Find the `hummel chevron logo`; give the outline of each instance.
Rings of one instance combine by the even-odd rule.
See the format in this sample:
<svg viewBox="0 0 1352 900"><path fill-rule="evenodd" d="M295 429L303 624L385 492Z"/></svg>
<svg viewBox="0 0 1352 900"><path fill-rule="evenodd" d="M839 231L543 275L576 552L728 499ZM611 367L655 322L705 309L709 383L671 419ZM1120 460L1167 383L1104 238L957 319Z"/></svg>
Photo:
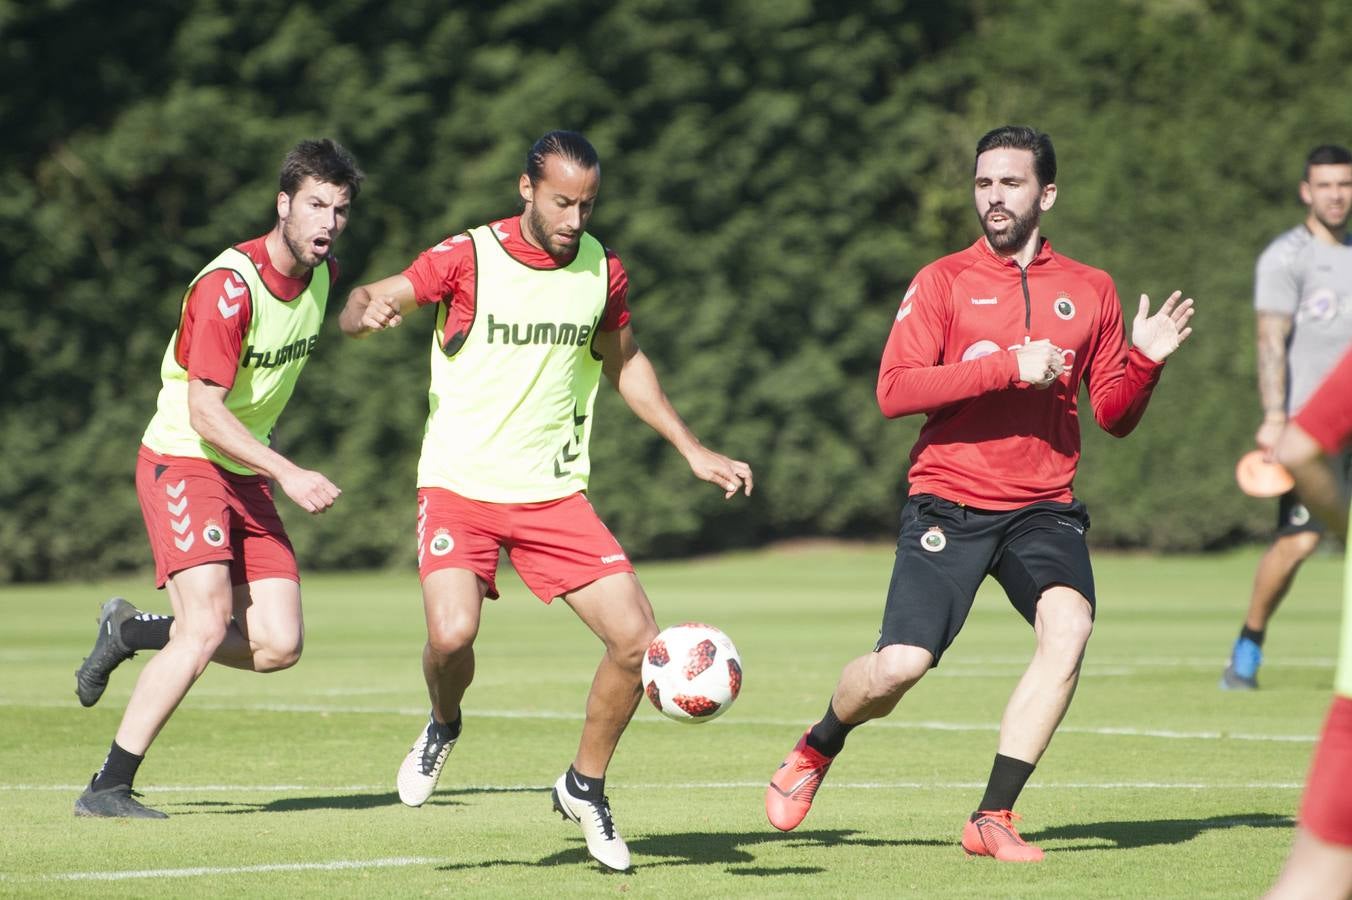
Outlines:
<svg viewBox="0 0 1352 900"><path fill-rule="evenodd" d="M190 534L185 538L176 538L174 542L180 551L186 552L191 548L195 540L195 534Z"/></svg>
<svg viewBox="0 0 1352 900"><path fill-rule="evenodd" d="M188 498L185 497L176 504L166 504L167 509L171 515L176 517L182 514L183 511L188 504Z"/></svg>
<svg viewBox="0 0 1352 900"><path fill-rule="evenodd" d="M229 319L235 316L240 311L241 303L227 304L223 296L218 298L218 309L224 319Z"/></svg>
<svg viewBox="0 0 1352 900"><path fill-rule="evenodd" d="M232 300L234 300L241 296L247 289L245 285L236 281L237 276L232 273L224 282L224 289L227 296Z"/></svg>
<svg viewBox="0 0 1352 900"><path fill-rule="evenodd" d="M470 240L468 235L462 233L446 240L432 248L431 252L446 252L454 249L454 245Z"/></svg>
<svg viewBox="0 0 1352 900"><path fill-rule="evenodd" d="M186 484L186 480L181 480L178 484L170 486L166 485L165 490L168 495L173 498L178 498L184 491Z"/></svg>
<svg viewBox="0 0 1352 900"><path fill-rule="evenodd" d="M178 534L183 534L191 524L191 520L190 516L185 516L182 520L171 520L171 528Z"/></svg>

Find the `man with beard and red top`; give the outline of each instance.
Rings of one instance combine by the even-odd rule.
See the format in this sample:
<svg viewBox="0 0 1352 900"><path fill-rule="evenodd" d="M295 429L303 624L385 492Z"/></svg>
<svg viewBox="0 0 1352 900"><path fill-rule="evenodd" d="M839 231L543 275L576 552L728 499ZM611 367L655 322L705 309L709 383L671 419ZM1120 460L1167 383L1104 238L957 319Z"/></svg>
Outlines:
<svg viewBox="0 0 1352 900"><path fill-rule="evenodd" d="M431 347L430 407L419 466L418 555L428 636L422 659L432 712L396 775L400 800L416 808L429 798L461 729L461 701L475 673L474 648L484 597L497 598L495 578L500 548L504 548L528 588L545 603L561 596L606 649L592 683L578 752L551 791L555 810L581 826L590 855L611 870L628 870L631 854L617 831L604 786L610 759L639 701L641 657L657 631L653 611L626 555L587 499L592 407L602 373L630 408L681 452L696 477L717 485L728 497L753 490L750 466L705 448L677 415L634 336L627 304L627 277L618 257L586 231L599 192L600 166L595 149L576 132L554 131L533 144L518 182L524 212L454 236L422 253L403 273L354 289L339 320L345 332L356 337L397 326L416 306L436 304L437 316Z"/></svg>
<svg viewBox="0 0 1352 900"><path fill-rule="evenodd" d="M166 815L136 801L130 786L149 746L209 662L265 673L294 666L302 652L303 622L295 554L276 510L269 479L307 513L324 513L342 493L324 474L302 468L269 447L270 435L316 342L337 269L331 253L364 177L347 151L330 139L301 141L284 159L276 202L277 222L268 234L226 249L198 273L184 297L179 325L163 357L157 410L144 434L136 468L137 491L155 562L157 587L167 587L173 616L144 615L124 599L114 598L103 604L95 646L76 674L77 696L86 708L100 700L112 669L141 649L159 650L141 672L104 765L74 806L76 816L162 818Z"/></svg>
<svg viewBox="0 0 1352 900"><path fill-rule="evenodd" d="M922 268L904 294L884 351L877 388L878 403L887 418L922 413L927 417L910 457L910 497L901 515L895 564L876 647L845 666L823 719L806 732L772 778L766 794L766 813L772 825L787 832L803 821L830 766L853 727L890 714L904 696L940 659L964 625L980 583L991 574L1036 633L1036 652L1005 708L995 760L984 796L963 828L962 845L968 853L1009 861L1037 861L1043 852L1020 839L1011 809L1070 703L1094 617L1094 585L1085 539L1090 517L1071 489L1080 449L1076 396L1086 381L1094 419L1116 437L1128 434L1140 420L1164 361L1191 333L1192 302L1174 292L1153 317L1142 294L1128 348L1117 293L1108 274L1058 254L1040 235L1040 218L1056 200L1054 151L1049 136L1025 127L1005 126L983 136L976 147L974 199L985 235L970 247Z"/></svg>

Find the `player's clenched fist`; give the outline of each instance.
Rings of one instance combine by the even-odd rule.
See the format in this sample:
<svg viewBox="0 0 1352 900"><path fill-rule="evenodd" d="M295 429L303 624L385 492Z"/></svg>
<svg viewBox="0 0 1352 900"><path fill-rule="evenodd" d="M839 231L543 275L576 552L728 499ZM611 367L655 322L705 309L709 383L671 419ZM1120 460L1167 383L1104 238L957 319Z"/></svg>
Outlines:
<svg viewBox="0 0 1352 900"><path fill-rule="evenodd" d="M320 473L315 471L298 468L278 477L278 481L284 492L300 507L311 514L317 514L327 511L341 494L341 490Z"/></svg>
<svg viewBox="0 0 1352 900"><path fill-rule="evenodd" d="M1061 375L1065 367L1063 352L1046 339L1026 343L1016 349L1015 353L1019 369L1019 380L1038 388L1046 388Z"/></svg>
<svg viewBox="0 0 1352 900"><path fill-rule="evenodd" d="M402 315L400 305L396 298L388 296L377 296L372 298L363 313L360 323L363 330L378 331L399 326L402 321Z"/></svg>

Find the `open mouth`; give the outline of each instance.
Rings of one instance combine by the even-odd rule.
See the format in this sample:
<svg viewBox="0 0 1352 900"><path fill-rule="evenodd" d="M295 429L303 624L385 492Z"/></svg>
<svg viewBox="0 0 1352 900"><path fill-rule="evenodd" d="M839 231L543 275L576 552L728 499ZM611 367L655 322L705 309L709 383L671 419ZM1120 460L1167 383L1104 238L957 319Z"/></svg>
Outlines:
<svg viewBox="0 0 1352 900"><path fill-rule="evenodd" d="M326 237L317 237L312 242L312 247L317 256L326 256L331 245L331 240Z"/></svg>

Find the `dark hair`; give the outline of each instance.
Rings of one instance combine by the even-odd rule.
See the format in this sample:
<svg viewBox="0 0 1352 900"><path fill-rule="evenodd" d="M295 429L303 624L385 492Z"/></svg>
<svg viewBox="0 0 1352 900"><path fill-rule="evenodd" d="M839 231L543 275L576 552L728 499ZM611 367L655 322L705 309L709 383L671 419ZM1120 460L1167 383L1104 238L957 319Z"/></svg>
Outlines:
<svg viewBox="0 0 1352 900"><path fill-rule="evenodd" d="M1328 144L1315 147L1307 157L1304 173L1304 179L1308 180L1311 167L1318 165L1352 165L1352 152L1340 145Z"/></svg>
<svg viewBox="0 0 1352 900"><path fill-rule="evenodd" d="M292 197L307 176L323 183L347 187L350 201L355 199L365 176L350 153L338 143L328 138L302 140L286 155L281 168L279 180L281 191Z"/></svg>
<svg viewBox="0 0 1352 900"><path fill-rule="evenodd" d="M1030 151L1033 155L1034 169L1040 185L1044 187L1055 182L1057 167L1055 152L1049 135L1026 126L1007 125L990 131L977 142L976 157L987 151L994 149L1018 149Z"/></svg>
<svg viewBox="0 0 1352 900"><path fill-rule="evenodd" d="M526 156L525 173L534 186L543 176L543 169L546 157L557 155L586 169L599 168L599 158L595 149L586 138L577 132L564 130L554 130L544 135L533 144Z"/></svg>

